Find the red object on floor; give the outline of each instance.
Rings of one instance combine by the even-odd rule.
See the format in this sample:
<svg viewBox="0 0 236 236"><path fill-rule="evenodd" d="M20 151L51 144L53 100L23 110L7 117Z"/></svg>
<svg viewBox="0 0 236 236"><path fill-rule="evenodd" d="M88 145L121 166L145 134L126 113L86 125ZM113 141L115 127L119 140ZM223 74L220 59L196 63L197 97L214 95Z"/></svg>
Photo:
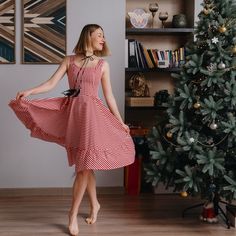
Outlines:
<svg viewBox="0 0 236 236"><path fill-rule="evenodd" d="M125 167L125 189L127 194L130 195L137 195L140 193L141 183L141 176L142 158L139 157L139 158L136 157L134 163L130 165Z"/></svg>

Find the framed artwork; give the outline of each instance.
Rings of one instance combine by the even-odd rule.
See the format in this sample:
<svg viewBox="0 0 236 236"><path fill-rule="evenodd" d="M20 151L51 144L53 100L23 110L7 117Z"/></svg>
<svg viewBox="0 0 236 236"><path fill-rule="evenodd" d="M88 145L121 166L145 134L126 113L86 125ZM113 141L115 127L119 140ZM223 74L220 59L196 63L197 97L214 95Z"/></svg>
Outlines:
<svg viewBox="0 0 236 236"><path fill-rule="evenodd" d="M22 0L22 13L23 17L22 38L22 64L56 64L60 63L66 54L66 0Z"/></svg>
<svg viewBox="0 0 236 236"><path fill-rule="evenodd" d="M0 63L3 64L8 64L15 63L15 0L0 0Z"/></svg>

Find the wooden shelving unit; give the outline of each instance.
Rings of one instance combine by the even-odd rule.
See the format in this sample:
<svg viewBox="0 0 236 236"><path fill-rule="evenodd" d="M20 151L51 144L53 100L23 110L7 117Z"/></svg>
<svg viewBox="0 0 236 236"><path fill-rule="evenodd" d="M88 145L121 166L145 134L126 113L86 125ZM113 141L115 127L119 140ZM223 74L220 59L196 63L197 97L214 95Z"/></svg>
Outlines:
<svg viewBox="0 0 236 236"><path fill-rule="evenodd" d="M188 41L193 39L194 27L194 12L195 0L177 0L179 1L171 0L158 0L159 9L154 19L154 27L152 27L151 20L151 17L148 24L145 28L132 28L128 14L126 14L126 29L125 31L127 39L135 39L147 48L153 48L163 50L174 50L177 48L181 47ZM128 81L131 76L136 73L143 73L150 86L150 95L154 96L157 91L165 89L172 93L174 89L175 79L171 77L171 73L180 72L181 68L170 67L168 68L125 68L126 80L125 82L126 86L126 95L130 96L130 89L128 89ZM155 114L160 115L167 109L162 107L135 107L125 106L125 122L129 124L144 126L144 128L151 128L157 121ZM126 0L126 12L132 11L136 8L141 8L150 13L148 6L150 2L148 1ZM186 28L173 28L171 22L173 15L179 14L181 13L186 15L188 24ZM161 22L158 18L159 11L167 11L169 15L165 28L161 28Z"/></svg>
<svg viewBox="0 0 236 236"><path fill-rule="evenodd" d="M128 14L126 17L126 39L130 39L130 42L136 40L140 43L147 49L157 49L162 51L169 50L173 51L185 45L189 40L193 40L194 29L195 3L198 0L158 0L159 9L154 19L154 27L152 27L152 22L150 21L146 28L132 28ZM132 96L131 90L129 87L129 79L135 74L142 73L150 86L150 95L153 97L158 90L168 90L169 94L173 93L176 80L171 76L171 73L180 72L181 68L174 68L167 68L125 68L125 90L126 96ZM125 122L133 126L140 127L141 129L149 131L153 127L163 121L167 108L162 106L129 106L125 105ZM149 13L149 5L150 1L136 0L126 0L126 11L128 12L140 7ZM186 28L172 28L171 20L173 16L181 13L186 15L188 24ZM153 191L153 187L146 183L143 175L140 180L141 192L149 192ZM163 29L161 23L158 17L160 11L168 12L169 17ZM155 189L155 193L166 193L169 192L160 185ZM142 160L143 163L148 161L148 154L142 152L137 155L142 155L143 159ZM136 143L137 150L140 150L140 145Z"/></svg>
<svg viewBox="0 0 236 236"><path fill-rule="evenodd" d="M180 68L150 68L152 69L148 68L125 68L125 71L128 72L178 72L182 69Z"/></svg>
<svg viewBox="0 0 236 236"><path fill-rule="evenodd" d="M166 34L164 35L173 34L193 34L194 30L194 28L140 28L127 28L126 31L126 36L131 35L155 35Z"/></svg>

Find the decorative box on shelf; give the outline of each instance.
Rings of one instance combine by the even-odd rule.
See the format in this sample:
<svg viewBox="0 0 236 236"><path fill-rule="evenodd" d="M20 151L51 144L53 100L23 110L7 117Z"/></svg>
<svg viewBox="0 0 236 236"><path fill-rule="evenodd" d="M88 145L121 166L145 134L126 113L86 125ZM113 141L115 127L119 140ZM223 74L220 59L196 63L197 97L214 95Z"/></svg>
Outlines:
<svg viewBox="0 0 236 236"><path fill-rule="evenodd" d="M125 100L126 106L136 107L143 106L141 107L145 106L149 107L150 106L154 106L154 97L126 97Z"/></svg>
<svg viewBox="0 0 236 236"><path fill-rule="evenodd" d="M146 136L148 134L149 130L148 128L144 128L140 126L138 127L132 127L131 125L130 130L130 134L132 137L139 136Z"/></svg>

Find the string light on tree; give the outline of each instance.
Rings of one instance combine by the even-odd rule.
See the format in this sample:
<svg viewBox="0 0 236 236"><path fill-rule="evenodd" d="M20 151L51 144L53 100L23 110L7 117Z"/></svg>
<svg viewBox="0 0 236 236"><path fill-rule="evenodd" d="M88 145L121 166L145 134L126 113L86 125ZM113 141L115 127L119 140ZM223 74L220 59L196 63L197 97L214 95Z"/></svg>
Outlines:
<svg viewBox="0 0 236 236"><path fill-rule="evenodd" d="M216 33L217 32L217 28L214 26L212 26L210 25L208 30L213 33Z"/></svg>

